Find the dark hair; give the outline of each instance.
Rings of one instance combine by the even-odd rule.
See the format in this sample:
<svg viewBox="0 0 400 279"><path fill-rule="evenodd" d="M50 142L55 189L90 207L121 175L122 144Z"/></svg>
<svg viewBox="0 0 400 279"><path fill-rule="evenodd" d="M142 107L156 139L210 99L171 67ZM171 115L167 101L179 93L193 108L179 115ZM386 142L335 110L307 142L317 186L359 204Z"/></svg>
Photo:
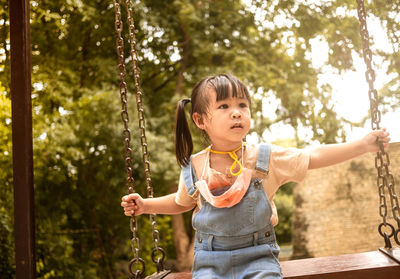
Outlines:
<svg viewBox="0 0 400 279"><path fill-rule="evenodd" d="M191 99L184 99L179 101L176 109L175 126L175 147L176 157L179 165L184 166L189 165L190 157L193 151L193 145L192 138L185 113L185 105L191 102L192 106L190 113L191 119L194 112L204 116L207 112L208 104L207 94L211 88L216 91L216 101L224 100L231 96L234 98L246 98L251 106L251 101L249 93L245 85L235 77L229 74L220 74L215 76L210 76L202 79L192 90Z"/></svg>

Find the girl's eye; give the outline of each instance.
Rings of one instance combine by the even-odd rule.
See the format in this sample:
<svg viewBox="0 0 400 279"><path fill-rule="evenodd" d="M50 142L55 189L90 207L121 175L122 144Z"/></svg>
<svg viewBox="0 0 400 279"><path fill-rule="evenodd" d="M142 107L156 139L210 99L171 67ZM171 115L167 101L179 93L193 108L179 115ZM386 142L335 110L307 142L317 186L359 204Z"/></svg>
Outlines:
<svg viewBox="0 0 400 279"><path fill-rule="evenodd" d="M217 108L224 109L228 108L228 105L226 104L222 104L224 105L221 105Z"/></svg>
<svg viewBox="0 0 400 279"><path fill-rule="evenodd" d="M245 103L241 103L238 105L242 108L248 107L247 106L247 104Z"/></svg>

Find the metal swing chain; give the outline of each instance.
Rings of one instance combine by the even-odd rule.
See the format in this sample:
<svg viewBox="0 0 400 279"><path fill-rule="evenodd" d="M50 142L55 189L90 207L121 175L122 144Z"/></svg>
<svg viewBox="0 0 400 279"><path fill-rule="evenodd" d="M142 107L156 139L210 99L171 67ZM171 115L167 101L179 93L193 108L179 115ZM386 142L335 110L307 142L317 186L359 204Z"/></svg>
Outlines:
<svg viewBox="0 0 400 279"><path fill-rule="evenodd" d="M131 134L129 128L129 117L127 109L127 86L125 81L126 73L126 68L124 62L124 41L122 35L123 24L122 20L120 7L121 1L113 0L115 15L115 29L117 37L116 40L116 46L118 58L118 72L120 79L120 94L122 107L121 116L124 126L123 134L125 146L125 162L127 174L126 186L129 193L133 193L135 185L132 173L133 168L132 161L132 151L130 147ZM139 256L139 239L137 236L138 228L135 215L132 215L130 221L130 228L132 232L132 250L134 257L129 264L129 270L134 279L142 278L145 272L145 263ZM140 268L133 272L131 268L135 265L140 265Z"/></svg>
<svg viewBox="0 0 400 279"><path fill-rule="evenodd" d="M149 154L147 147L147 140L145 132L145 118L142 98L143 94L140 85L140 69L138 65L138 55L136 45L135 28L133 16L133 10L131 0L125 0L125 3L127 12L129 36L130 52L130 56L132 60L132 72L133 74L136 92L136 98L139 126L141 146L142 148L142 158L145 170L145 178L147 189L147 198L154 198L154 193L152 185ZM160 240L157 228L156 214L150 214L149 216L152 227L152 238L154 246L151 256L153 261L157 267L157 272L160 272L164 270L163 262L165 258L165 251L159 246Z"/></svg>
<svg viewBox="0 0 400 279"><path fill-rule="evenodd" d="M393 176L389 169L390 161L389 154L385 152L382 143L378 142L380 149L375 158L375 166L377 170L377 183L379 195L379 213L383 220L383 221L378 227L378 231L385 241L385 248L392 248L390 238L394 237L396 243L400 246L399 232L400 234L400 211L398 199L395 190L395 181ZM360 23L360 33L363 45L363 56L367 69L365 74L369 87L368 96L369 94L371 117L371 125L373 130L379 129L381 114L378 107L378 96L377 91L374 87L375 73L372 67L372 52L369 47L369 35L366 20L366 14L363 0L357 0L357 10ZM397 230L387 219L387 205L386 201L385 188L388 189L393 217L397 223ZM386 232L381 229L389 227L390 231Z"/></svg>

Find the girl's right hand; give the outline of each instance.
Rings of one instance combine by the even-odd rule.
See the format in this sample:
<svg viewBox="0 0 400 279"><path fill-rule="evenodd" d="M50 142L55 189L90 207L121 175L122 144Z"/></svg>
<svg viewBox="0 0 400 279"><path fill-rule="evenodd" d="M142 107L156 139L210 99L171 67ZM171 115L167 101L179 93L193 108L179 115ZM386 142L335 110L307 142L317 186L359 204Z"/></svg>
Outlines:
<svg viewBox="0 0 400 279"><path fill-rule="evenodd" d="M124 209L124 214L127 216L131 216L135 213L135 216L140 215L144 213L145 203L145 201L139 194L135 193L131 193L133 194L126 195L122 197L122 200L121 205Z"/></svg>

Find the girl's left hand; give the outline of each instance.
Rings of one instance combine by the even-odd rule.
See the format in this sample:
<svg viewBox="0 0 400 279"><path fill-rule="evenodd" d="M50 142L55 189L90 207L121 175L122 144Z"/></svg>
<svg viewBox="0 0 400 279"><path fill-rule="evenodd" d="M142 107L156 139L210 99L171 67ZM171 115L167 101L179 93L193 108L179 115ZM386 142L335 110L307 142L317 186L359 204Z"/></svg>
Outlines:
<svg viewBox="0 0 400 279"><path fill-rule="evenodd" d="M365 144L367 153L368 152L376 152L380 151L379 144L377 143L377 139L379 140L378 141L382 142L384 148L387 149L389 146L390 139L389 136L389 132L386 131L386 128L380 128L382 129L374 130L372 131L365 136L364 136L363 140Z"/></svg>

